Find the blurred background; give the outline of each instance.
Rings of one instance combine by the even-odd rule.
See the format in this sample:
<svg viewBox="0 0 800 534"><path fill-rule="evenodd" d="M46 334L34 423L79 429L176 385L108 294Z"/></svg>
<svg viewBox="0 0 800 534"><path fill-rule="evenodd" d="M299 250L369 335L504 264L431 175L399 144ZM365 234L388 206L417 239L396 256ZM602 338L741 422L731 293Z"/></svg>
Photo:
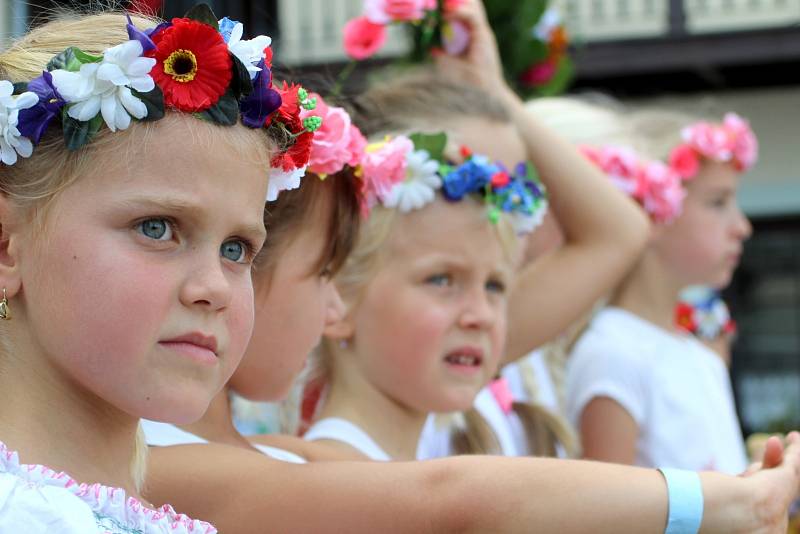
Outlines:
<svg viewBox="0 0 800 534"><path fill-rule="evenodd" d="M602 92L630 104L662 104L680 110L717 115L733 109L750 120L762 146L759 163L742 184L740 202L753 223L755 233L746 245L741 267L724 295L740 328L733 350L733 382L745 436L755 431L783 431L800 426L800 0L485 0L508 64L506 70L519 78L521 90L531 96L538 94ZM361 14L362 0L208 0L215 11L244 22L249 34L271 34L276 45L276 66L316 80L333 80L349 63L342 47L341 31L347 20ZM100 2L0 0L0 37L4 43L59 7L90 7ZM365 80L371 68L408 54L409 41L402 28L394 27L389 43L375 60L360 64L347 83L352 92ZM169 16L181 16L195 0L137 0L119 5ZM545 7L558 15L550 23L562 33L550 34L551 50L529 44L532 22L525 17L542 18ZM552 60L554 69L537 68ZM556 58L552 46L560 49Z"/></svg>

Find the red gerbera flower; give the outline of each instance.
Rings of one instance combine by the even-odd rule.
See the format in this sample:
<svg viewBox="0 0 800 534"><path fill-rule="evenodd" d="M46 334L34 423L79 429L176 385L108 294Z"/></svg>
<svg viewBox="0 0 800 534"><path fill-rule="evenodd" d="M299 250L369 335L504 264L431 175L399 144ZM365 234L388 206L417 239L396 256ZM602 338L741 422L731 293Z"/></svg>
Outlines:
<svg viewBox="0 0 800 534"><path fill-rule="evenodd" d="M171 25L151 36L156 48L145 55L155 58L157 62L150 73L154 80L163 91L166 104L185 112L194 112L203 111L216 104L228 88L232 75L232 64L227 45L219 32L210 26L194 20L175 18Z"/></svg>

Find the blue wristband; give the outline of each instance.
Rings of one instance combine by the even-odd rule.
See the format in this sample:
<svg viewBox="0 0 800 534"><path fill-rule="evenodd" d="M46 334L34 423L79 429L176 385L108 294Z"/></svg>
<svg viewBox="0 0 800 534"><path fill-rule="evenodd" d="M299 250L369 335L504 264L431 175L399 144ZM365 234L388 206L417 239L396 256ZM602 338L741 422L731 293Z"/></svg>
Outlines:
<svg viewBox="0 0 800 534"><path fill-rule="evenodd" d="M677 469L664 468L659 470L666 480L669 504L668 519L665 534L697 534L701 525L704 507L702 487L699 476L696 472Z"/></svg>

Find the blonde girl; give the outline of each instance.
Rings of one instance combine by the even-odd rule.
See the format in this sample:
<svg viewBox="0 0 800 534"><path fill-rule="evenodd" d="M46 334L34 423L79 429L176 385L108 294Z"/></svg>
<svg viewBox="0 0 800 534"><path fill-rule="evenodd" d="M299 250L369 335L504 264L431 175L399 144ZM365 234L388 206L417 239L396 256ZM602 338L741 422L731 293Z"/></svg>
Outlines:
<svg viewBox="0 0 800 534"><path fill-rule="evenodd" d="M186 18L144 33L159 22L112 13L67 18L38 27L0 53L2 137L0 175L2 330L0 440L0 532L41 532L216 532L213 526L177 513L167 505L156 510L140 496L144 462L141 438L136 436L140 417L185 424L198 419L238 364L251 333L253 308L250 266L264 239L263 211L270 157L276 147L263 129L244 127L239 107L254 84L249 74L264 73L265 37L228 44L209 8L200 5ZM259 113L275 111L261 105Z"/></svg>
<svg viewBox="0 0 800 534"><path fill-rule="evenodd" d="M581 430L584 452L588 458L642 465L657 465L738 473L746 467L746 458L726 365L719 356L676 326L674 312L682 288L698 283L724 288L729 282L751 228L735 200L740 175L755 163L758 143L746 122L731 113L720 124L699 121L669 112L643 111L630 118L644 158L627 148L608 147L586 153L601 166L616 166L616 180L643 204L655 222L649 244L636 266L615 291L609 305L597 315L573 349L568 366L568 413Z"/></svg>

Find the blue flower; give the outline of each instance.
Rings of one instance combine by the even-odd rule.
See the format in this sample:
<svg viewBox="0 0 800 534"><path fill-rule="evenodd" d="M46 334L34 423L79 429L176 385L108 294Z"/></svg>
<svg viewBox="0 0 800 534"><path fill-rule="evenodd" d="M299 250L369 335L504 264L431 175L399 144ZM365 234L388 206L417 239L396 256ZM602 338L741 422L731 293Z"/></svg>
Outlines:
<svg viewBox="0 0 800 534"><path fill-rule="evenodd" d="M529 214L533 213L536 199L528 187L531 182L518 177L514 177L509 184L500 189L495 192L499 200L499 207L506 213L517 212L525 214Z"/></svg>
<svg viewBox="0 0 800 534"><path fill-rule="evenodd" d="M258 64L259 70L253 82L253 90L240 104L240 109L242 122L247 126L253 128L259 128L264 127L267 117L280 108L282 101L281 95L271 87L271 71L263 59Z"/></svg>
<svg viewBox="0 0 800 534"><path fill-rule="evenodd" d="M476 156L470 159L452 171L443 178L442 193L448 200L455 201L461 200L467 194L482 190L490 181L492 176L497 170L496 166L489 164L487 160Z"/></svg>
<svg viewBox="0 0 800 534"><path fill-rule="evenodd" d="M231 19L226 16L219 20L219 31L223 38L226 43L230 42L231 35L234 29L239 22Z"/></svg>
<svg viewBox="0 0 800 534"><path fill-rule="evenodd" d="M44 71L42 75L28 83L28 90L36 94L39 98L38 103L33 107L19 111L19 118L18 129L23 136L28 138L37 145L53 118L59 115L66 102L54 87L51 72Z"/></svg>

